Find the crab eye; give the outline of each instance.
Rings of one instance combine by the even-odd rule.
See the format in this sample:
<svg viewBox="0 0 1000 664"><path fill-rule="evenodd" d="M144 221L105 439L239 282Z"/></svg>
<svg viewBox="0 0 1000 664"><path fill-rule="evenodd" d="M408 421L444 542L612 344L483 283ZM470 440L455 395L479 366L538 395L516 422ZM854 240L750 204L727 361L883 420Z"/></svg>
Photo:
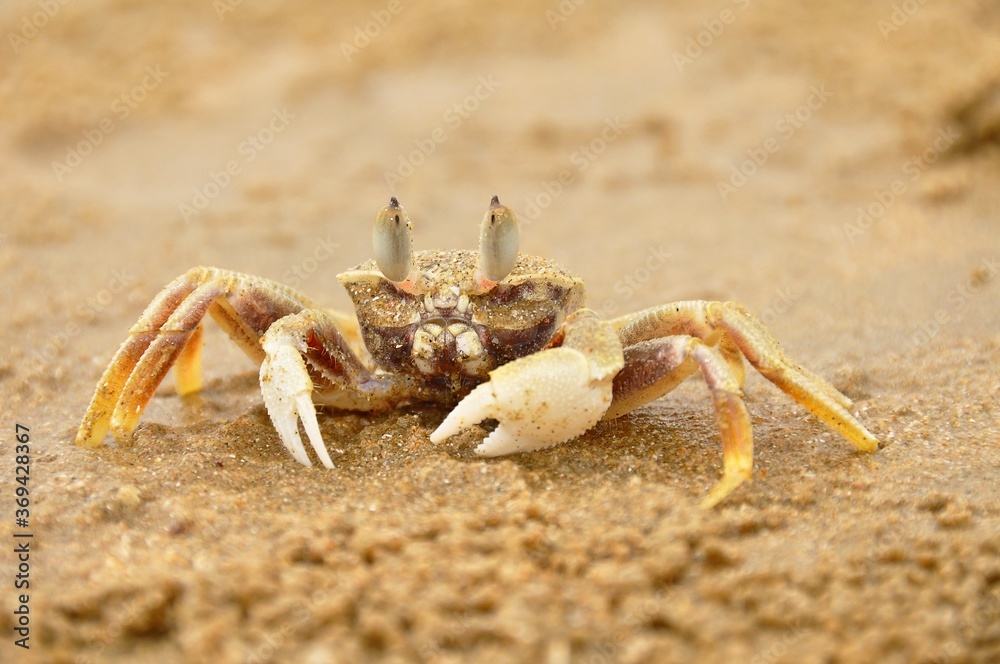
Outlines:
<svg viewBox="0 0 1000 664"><path fill-rule="evenodd" d="M483 220L480 236L479 271L488 279L495 282L503 279L513 270L518 258L518 228L516 218L512 210L499 202L498 197L493 196L490 207Z"/></svg>
<svg viewBox="0 0 1000 664"><path fill-rule="evenodd" d="M376 217L373 233L373 251L376 262L381 272L387 279L398 283L407 279L413 264L412 225L408 217L396 198L392 197L389 204L380 210Z"/></svg>

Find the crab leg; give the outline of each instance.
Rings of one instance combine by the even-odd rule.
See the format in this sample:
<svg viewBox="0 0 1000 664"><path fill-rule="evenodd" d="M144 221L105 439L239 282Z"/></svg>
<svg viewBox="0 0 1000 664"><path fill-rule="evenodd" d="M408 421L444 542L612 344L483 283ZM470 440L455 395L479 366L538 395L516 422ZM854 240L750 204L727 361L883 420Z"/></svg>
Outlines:
<svg viewBox="0 0 1000 664"><path fill-rule="evenodd" d="M613 329L592 311L583 309L570 316L564 325L562 345L514 360L490 372L490 380L479 385L456 406L430 437L431 442L440 442L486 418L496 418L500 424L476 450L480 455L491 456L541 449L575 438L591 428L599 421L611 402L613 377L622 368L623 358L621 346Z"/></svg>
<svg viewBox="0 0 1000 664"><path fill-rule="evenodd" d="M332 469L332 463L317 422L313 398L320 403L346 409L372 411L390 407L414 395L415 387L409 377L373 373L358 358L338 325L342 320L336 313L317 310L306 310L277 321L260 340L265 356L260 369L261 391L267 410L284 445L301 464L309 466L311 462L301 440L298 424L300 418L311 445L324 466Z"/></svg>
<svg viewBox="0 0 1000 664"><path fill-rule="evenodd" d="M626 347L650 339L680 334L695 336L710 345L735 346L760 373L824 422L836 430L862 451L875 451L879 441L847 410L852 404L851 400L826 381L789 358L767 328L739 304L734 302L687 301L660 306L610 321Z"/></svg>
<svg viewBox="0 0 1000 664"><path fill-rule="evenodd" d="M195 393L201 390L203 385L202 374L203 324L199 324L192 332L181 350L178 354L173 367L173 374L176 390L179 395L183 396Z"/></svg>
<svg viewBox="0 0 1000 664"><path fill-rule="evenodd" d="M736 375L729 360L722 351L688 335L677 335L640 342L624 349L625 366L614 378L614 399L603 419L611 419L622 415L643 404L661 397L699 369L711 392L718 425L724 446L724 477L701 503L702 508L712 508L738 486L751 478L753 459L753 441L751 420L745 405L741 387L742 375Z"/></svg>
<svg viewBox="0 0 1000 664"><path fill-rule="evenodd" d="M99 445L110 427L119 442L127 442L150 398L172 365L179 362L176 380L179 393L185 394L200 389L201 325L206 313L210 314L251 359L259 363L265 356L259 345L259 338L275 320L313 305L305 297L286 287L260 278L219 269L202 267L193 269L173 281L156 296L139 319L101 377L76 437L77 444L91 447Z"/></svg>

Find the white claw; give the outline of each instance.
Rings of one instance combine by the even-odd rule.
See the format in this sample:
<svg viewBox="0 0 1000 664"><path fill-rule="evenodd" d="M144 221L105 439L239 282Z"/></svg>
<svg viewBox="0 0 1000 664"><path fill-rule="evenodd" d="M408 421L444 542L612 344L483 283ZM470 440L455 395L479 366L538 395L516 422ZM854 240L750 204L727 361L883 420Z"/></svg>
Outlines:
<svg viewBox="0 0 1000 664"><path fill-rule="evenodd" d="M333 464L322 438L311 397L313 386L304 362L298 350L292 346L265 338L263 345L266 355L260 370L260 385L265 406L282 442L298 462L307 466L312 465L301 439L297 423L300 417L312 447L325 467L332 468Z"/></svg>
<svg viewBox="0 0 1000 664"><path fill-rule="evenodd" d="M500 424L475 451L480 455L491 456L541 449L575 438L587 431L601 418L611 402L612 377L592 378L590 365L582 352L568 347L559 347L524 357L502 366L490 373L490 381L479 385L456 406L430 437L431 442L440 442L484 419L495 418Z"/></svg>
<svg viewBox="0 0 1000 664"><path fill-rule="evenodd" d="M333 468L333 463L327 450L320 431L316 417L315 408L309 393L300 393L296 398L297 411L312 446L323 465L327 468Z"/></svg>
<svg viewBox="0 0 1000 664"><path fill-rule="evenodd" d="M495 401L490 383L486 382L479 385L456 406L434 432L430 436L431 442L439 443L486 418L491 417L494 409Z"/></svg>

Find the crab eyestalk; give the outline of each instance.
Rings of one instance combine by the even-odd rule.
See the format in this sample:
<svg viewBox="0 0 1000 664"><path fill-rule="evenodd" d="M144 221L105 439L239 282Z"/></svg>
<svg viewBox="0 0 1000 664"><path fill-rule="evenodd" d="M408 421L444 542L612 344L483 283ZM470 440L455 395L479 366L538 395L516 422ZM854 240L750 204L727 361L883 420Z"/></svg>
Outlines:
<svg viewBox="0 0 1000 664"><path fill-rule="evenodd" d="M477 276L480 281L487 280L495 283L505 278L513 269L518 259L519 236L517 222L514 212L508 207L500 203L497 196L493 196L490 207L485 216L481 227L479 255L477 266Z"/></svg>
<svg viewBox="0 0 1000 664"><path fill-rule="evenodd" d="M388 279L396 283L405 282L414 268L414 256L412 240L412 224L404 210L395 197L392 197L389 204L381 209L376 217L373 233L373 248L375 260L382 274Z"/></svg>

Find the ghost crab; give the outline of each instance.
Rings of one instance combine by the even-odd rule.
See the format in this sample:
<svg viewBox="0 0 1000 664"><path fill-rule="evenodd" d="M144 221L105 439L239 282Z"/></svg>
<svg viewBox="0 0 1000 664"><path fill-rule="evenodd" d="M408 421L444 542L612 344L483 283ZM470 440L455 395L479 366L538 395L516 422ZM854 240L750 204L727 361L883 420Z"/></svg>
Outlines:
<svg viewBox="0 0 1000 664"><path fill-rule="evenodd" d="M744 357L764 376L863 451L874 451L879 443L849 411L852 402L830 384L787 357L765 326L736 302L689 301L668 304L605 321L583 306L585 289L581 279L550 260L518 253L518 228L513 212L494 197L482 223L479 251L413 251L410 220L395 198L377 214L373 235L375 258L337 276L353 300L357 317L321 308L289 287L257 277L206 267L194 268L167 285L148 306L102 375L75 440L82 446L99 446L109 428L120 443L128 443L146 405L171 366L179 395L201 389L202 323L208 313L259 367L262 399L282 442L301 464L312 465L299 434L299 419L317 457L327 467L334 467L317 424L315 404L362 411L384 410L419 400L456 406L429 438L438 443L487 418L499 423L476 450L486 457L540 449L576 438L602 420L616 418L668 393L689 375L700 372L709 387L724 447L724 476L700 504L712 508L752 475L753 453L751 421L743 399Z"/></svg>

